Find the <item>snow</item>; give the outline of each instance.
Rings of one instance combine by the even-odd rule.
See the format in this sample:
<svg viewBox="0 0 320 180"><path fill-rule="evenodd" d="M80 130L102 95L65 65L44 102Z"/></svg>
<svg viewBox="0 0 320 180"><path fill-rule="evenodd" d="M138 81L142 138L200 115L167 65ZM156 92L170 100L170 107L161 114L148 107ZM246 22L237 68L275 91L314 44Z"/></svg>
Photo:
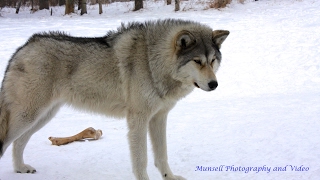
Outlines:
<svg viewBox="0 0 320 180"><path fill-rule="evenodd" d="M169 163L174 173L181 175L188 179L205 180L217 179L221 180L256 179L308 179L313 180L320 179L320 142L319 138L320 114L320 1L312 0L275 0L247 1L243 4L234 2L226 8L218 10L206 8L204 1L183 1L181 12L173 12L174 6L165 6L164 1L145 1L145 9L132 13L132 2L110 4L104 7L104 14L98 15L98 6L88 6L88 14L81 16L77 14L64 16L64 7L53 7L53 16L46 10L40 11L30 14L27 8L23 8L17 16L14 9L7 8L1 9L0 26L0 79L2 79L8 61L17 48L23 44L34 33L43 31L60 30L75 36L102 36L109 30L117 28L121 22L150 20L168 18L192 19L209 25L214 29L229 29L231 33L222 46L223 59L218 75L219 86L216 91L208 93L197 89L177 104L168 116L168 149ZM18 174L13 172L10 146L0 161L0 180L38 180L65 179L69 180L88 179L110 179L114 180L133 179L128 145L126 137L127 131L126 121L83 112L64 106L54 119L31 138L25 150L25 162L37 168L36 174ZM68 136L73 135L90 126L103 131L102 139L95 141L81 141L62 146L53 146L47 138L51 136ZM157 180L162 178L153 163L152 151L148 141L148 172L151 179ZM264 167L263 171L257 172L253 168L248 172L242 171L250 167ZM294 166L303 167L305 171L293 171ZM241 166L240 171L230 171L231 166L236 170ZM281 167L283 171L274 171L276 167Z"/></svg>

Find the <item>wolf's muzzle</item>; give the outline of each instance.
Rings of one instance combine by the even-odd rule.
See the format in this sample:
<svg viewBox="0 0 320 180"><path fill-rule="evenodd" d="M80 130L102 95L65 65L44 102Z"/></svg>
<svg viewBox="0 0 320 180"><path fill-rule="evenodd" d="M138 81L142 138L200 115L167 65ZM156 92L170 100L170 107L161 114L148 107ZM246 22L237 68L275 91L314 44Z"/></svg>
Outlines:
<svg viewBox="0 0 320 180"><path fill-rule="evenodd" d="M212 81L208 83L208 85L210 89L211 90L212 90L216 89L218 85L217 81Z"/></svg>

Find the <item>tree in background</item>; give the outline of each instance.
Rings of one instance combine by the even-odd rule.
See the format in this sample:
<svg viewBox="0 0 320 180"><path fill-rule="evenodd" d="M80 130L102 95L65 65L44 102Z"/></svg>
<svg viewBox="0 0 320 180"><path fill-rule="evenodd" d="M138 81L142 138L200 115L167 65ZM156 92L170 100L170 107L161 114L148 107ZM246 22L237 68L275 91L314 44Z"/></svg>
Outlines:
<svg viewBox="0 0 320 180"><path fill-rule="evenodd" d="M78 0L78 10L81 10L81 6L82 0Z"/></svg>
<svg viewBox="0 0 320 180"><path fill-rule="evenodd" d="M16 8L16 14L18 14L21 6L21 1L23 0L19 0Z"/></svg>
<svg viewBox="0 0 320 180"><path fill-rule="evenodd" d="M34 0L31 0L31 12L34 11Z"/></svg>
<svg viewBox="0 0 320 180"><path fill-rule="evenodd" d="M50 10L49 9L49 0L39 0L39 10L46 9Z"/></svg>
<svg viewBox="0 0 320 180"><path fill-rule="evenodd" d="M175 0L175 11L179 11L180 9L180 0ZM172 1L173 0L167 0L167 5L171 5Z"/></svg>
<svg viewBox="0 0 320 180"><path fill-rule="evenodd" d="M74 2L75 4L74 0L66 0L65 14L75 13L74 12Z"/></svg>
<svg viewBox="0 0 320 180"><path fill-rule="evenodd" d="M59 0L58 2L59 6L65 5L65 2L67 1L63 0Z"/></svg>
<svg viewBox="0 0 320 180"><path fill-rule="evenodd" d="M180 9L180 0L175 0L175 11L179 11Z"/></svg>
<svg viewBox="0 0 320 180"><path fill-rule="evenodd" d="M139 10L143 8L143 0L135 0L135 6L134 11L135 11Z"/></svg>
<svg viewBox="0 0 320 180"><path fill-rule="evenodd" d="M5 0L0 0L0 8L2 8L6 6L6 4Z"/></svg>
<svg viewBox="0 0 320 180"><path fill-rule="evenodd" d="M86 0L78 0L81 1L81 15L86 14L87 14L87 10L86 3L87 5Z"/></svg>
<svg viewBox="0 0 320 180"><path fill-rule="evenodd" d="M103 13L102 6L102 0L99 0L99 14L102 14Z"/></svg>

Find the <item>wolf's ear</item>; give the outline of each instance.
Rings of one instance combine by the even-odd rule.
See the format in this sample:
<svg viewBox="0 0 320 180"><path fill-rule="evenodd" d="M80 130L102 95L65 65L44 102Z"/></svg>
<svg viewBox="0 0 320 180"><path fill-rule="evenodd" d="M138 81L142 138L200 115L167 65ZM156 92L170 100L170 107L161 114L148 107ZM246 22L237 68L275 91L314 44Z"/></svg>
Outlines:
<svg viewBox="0 0 320 180"><path fill-rule="evenodd" d="M190 47L196 43L195 37L189 32L184 30L179 33L178 34L176 37L176 47L179 49L185 49Z"/></svg>
<svg viewBox="0 0 320 180"><path fill-rule="evenodd" d="M215 30L214 32L213 30L212 37L213 43L217 45L219 49L221 48L221 44L222 44L229 34L230 32L226 30Z"/></svg>

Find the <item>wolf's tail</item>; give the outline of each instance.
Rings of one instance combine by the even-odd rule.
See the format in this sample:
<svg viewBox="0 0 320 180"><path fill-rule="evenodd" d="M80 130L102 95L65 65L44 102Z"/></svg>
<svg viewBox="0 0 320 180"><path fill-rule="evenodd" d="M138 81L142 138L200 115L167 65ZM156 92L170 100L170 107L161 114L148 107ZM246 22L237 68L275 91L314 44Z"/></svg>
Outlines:
<svg viewBox="0 0 320 180"><path fill-rule="evenodd" d="M4 102L3 92L0 92L0 158L1 158L4 152L3 151L4 140L6 137L8 129L9 115L7 108Z"/></svg>

